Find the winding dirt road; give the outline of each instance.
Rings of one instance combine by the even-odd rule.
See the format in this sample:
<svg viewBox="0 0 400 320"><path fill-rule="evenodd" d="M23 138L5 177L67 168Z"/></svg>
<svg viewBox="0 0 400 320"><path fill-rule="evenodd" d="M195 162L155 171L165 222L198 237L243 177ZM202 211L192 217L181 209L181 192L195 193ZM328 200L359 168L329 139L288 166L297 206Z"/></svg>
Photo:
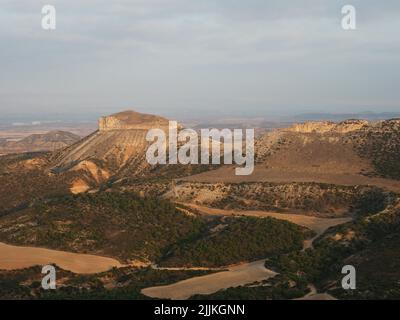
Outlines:
<svg viewBox="0 0 400 320"><path fill-rule="evenodd" d="M314 231L317 235L315 237L304 242L304 249L311 248L313 241L321 235L328 229L331 227L346 223L351 221L352 217L336 218L322 218L311 216L296 214L289 214L272 212L262 211L246 211L226 210L213 208L192 204L185 203L185 205L197 211L201 214L221 216L243 216L263 218L266 217L270 217L291 222L298 225L302 226Z"/></svg>
<svg viewBox="0 0 400 320"><path fill-rule="evenodd" d="M211 294L224 289L244 285L274 277L277 273L264 267L265 260L260 260L255 262L243 264L229 268L228 270L208 275L190 278L170 285L145 288L141 292L145 295L154 298L179 300L183 299L187 299L196 294ZM185 203L186 206L196 210L202 214L210 215L229 216L273 217L274 218L288 221L308 228L314 231L317 235L312 239L304 241L304 249L312 247L312 241L325 232L328 228L351 221L351 217L345 218L321 218L310 216L259 211L236 211L216 209L192 204ZM318 294L314 288L310 293L302 299L329 300L334 298L327 294Z"/></svg>
<svg viewBox="0 0 400 320"><path fill-rule="evenodd" d="M320 300L318 301L325 300L337 300L336 298L331 295L327 293L318 293L315 286L311 284L309 286L310 292L304 296L300 298L294 299L295 300Z"/></svg>

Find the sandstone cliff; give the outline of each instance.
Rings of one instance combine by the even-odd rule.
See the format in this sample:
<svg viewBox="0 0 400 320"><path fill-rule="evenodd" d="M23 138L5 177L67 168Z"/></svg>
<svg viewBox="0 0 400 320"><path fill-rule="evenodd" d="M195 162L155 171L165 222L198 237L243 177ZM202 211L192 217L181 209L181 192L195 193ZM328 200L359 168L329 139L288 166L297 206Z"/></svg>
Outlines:
<svg viewBox="0 0 400 320"><path fill-rule="evenodd" d="M142 130L148 130L154 128L163 128L168 126L168 120L162 117L146 114L139 113L134 111L125 111L108 116L102 117L99 120L99 131L122 130L127 130L131 129Z"/></svg>
<svg viewBox="0 0 400 320"><path fill-rule="evenodd" d="M337 123L328 121L310 122L303 123L299 124L296 124L291 127L286 130L288 131L302 133L346 133L358 130L364 127L369 125L369 122L365 120L347 120L342 122Z"/></svg>

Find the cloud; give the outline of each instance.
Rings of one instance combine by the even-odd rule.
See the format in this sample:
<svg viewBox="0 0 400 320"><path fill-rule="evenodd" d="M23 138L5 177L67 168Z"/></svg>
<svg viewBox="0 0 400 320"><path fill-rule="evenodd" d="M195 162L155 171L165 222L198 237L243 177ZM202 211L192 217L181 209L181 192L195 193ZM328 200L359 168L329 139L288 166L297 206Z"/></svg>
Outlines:
<svg viewBox="0 0 400 320"><path fill-rule="evenodd" d="M62 109L77 112L82 110L111 112L132 105L154 112L185 111L200 109L211 112L217 108L223 108L227 114L252 112L258 114L277 112L301 112L305 110L345 110L350 107L359 110L386 108L393 110L398 108L399 92L393 88L393 83L400 80L396 70L399 66L400 49L397 32L400 28L400 2L390 0L380 3L370 0L353 0L352 4L357 8L358 29L349 33L340 28L341 7L349 1L313 0L286 1L270 0L227 1L195 0L119 0L115 1L97 0L53 0L57 10L57 30L48 33L40 28L41 6L49 2L32 0L15 1L5 0L0 13L0 39L2 46L0 53L0 108L3 113L11 108L14 112L57 112Z"/></svg>

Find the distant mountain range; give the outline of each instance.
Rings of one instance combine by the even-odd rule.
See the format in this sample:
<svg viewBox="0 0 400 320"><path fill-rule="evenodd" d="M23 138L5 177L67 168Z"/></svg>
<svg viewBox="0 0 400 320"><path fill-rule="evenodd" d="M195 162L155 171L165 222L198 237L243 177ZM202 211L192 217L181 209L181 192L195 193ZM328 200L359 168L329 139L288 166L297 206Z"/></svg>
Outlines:
<svg viewBox="0 0 400 320"><path fill-rule="evenodd" d="M342 121L348 119L362 119L371 121L382 120L387 120L396 118L400 118L400 112L384 112L380 113L368 112L363 112L359 113L306 113L297 115L293 117L293 120L297 122L300 121L319 121L323 120L336 121Z"/></svg>
<svg viewBox="0 0 400 320"><path fill-rule="evenodd" d="M72 133L63 131L52 131L42 134L33 134L26 137L18 141L7 141L7 139L0 139L0 154L18 153L25 152L48 151L54 151L61 148L68 146L80 140L80 137Z"/></svg>

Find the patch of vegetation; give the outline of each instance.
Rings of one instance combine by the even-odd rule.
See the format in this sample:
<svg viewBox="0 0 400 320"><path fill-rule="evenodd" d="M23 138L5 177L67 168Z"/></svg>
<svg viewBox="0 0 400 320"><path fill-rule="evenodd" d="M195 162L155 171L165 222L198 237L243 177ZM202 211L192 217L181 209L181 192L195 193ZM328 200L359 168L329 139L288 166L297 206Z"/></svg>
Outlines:
<svg viewBox="0 0 400 320"><path fill-rule="evenodd" d="M277 257L273 257L267 262L267 266L286 276L303 275L307 282L314 283L322 293L327 291L337 297L344 299L400 299L400 293L400 267L400 252L399 248L400 242L400 210L398 202L378 213L368 215L367 212L355 221L332 229L314 243L314 248L301 252L294 252ZM346 291L342 289L341 283L342 276L341 272L343 265L353 265L357 272L357 289Z"/></svg>
<svg viewBox="0 0 400 320"><path fill-rule="evenodd" d="M190 298L196 300L286 300L298 298L305 296L309 291L307 284L301 277L295 276L291 278L280 275L274 277L260 283L256 283L238 287L225 289L209 295L196 295Z"/></svg>
<svg viewBox="0 0 400 320"><path fill-rule="evenodd" d="M383 176L394 179L400 179L400 120L392 119L394 120L384 121L377 126L364 128L364 130L358 131L350 135L350 139L353 141L360 156L371 160L377 172Z"/></svg>
<svg viewBox="0 0 400 320"><path fill-rule="evenodd" d="M385 192L381 189L375 188L370 189L362 190L356 200L352 207L352 211L358 215L356 216L366 216L377 213L385 209L386 207L394 202L396 198L396 195L388 192Z"/></svg>
<svg viewBox="0 0 400 320"><path fill-rule="evenodd" d="M116 257L125 260L137 259L154 261L154 259L161 257L164 248L199 233L204 228L204 222L200 218L188 216L176 209L175 205L169 202L152 198L143 198L131 193L100 192L93 194L84 194L73 196L67 196L30 207L0 219L0 241L14 244L38 246L76 252L103 254Z"/></svg>
<svg viewBox="0 0 400 320"><path fill-rule="evenodd" d="M41 280L43 276L40 267L32 267L23 270L5 271L0 271L0 299L56 299L60 300L65 299L103 299L107 300L114 299L122 299L126 300L141 299L151 299L141 294L141 289L151 286L165 285L193 277L207 274L210 272L202 271L160 271L147 268L143 269L127 268L113 269L104 273L89 275L78 275L61 269L57 269L57 286L56 290L43 290L41 287Z"/></svg>
<svg viewBox="0 0 400 320"><path fill-rule="evenodd" d="M160 263L165 266L224 266L244 261L249 261L289 252L301 249L305 238L311 236L310 232L307 233L304 229L290 222L269 218L239 217L241 218L226 218L222 220L220 225L211 230L209 230L199 238L175 245Z"/></svg>
<svg viewBox="0 0 400 320"><path fill-rule="evenodd" d="M372 300L383 299L385 300L392 299L400 300L400 235L398 232L389 235L367 246L367 248L355 254L345 261L345 263L356 266L357 276L357 286L356 290L342 290L339 283L332 290L332 294L341 299L374 299Z"/></svg>
<svg viewBox="0 0 400 320"><path fill-rule="evenodd" d="M9 155L0 157L0 217L16 211L20 210L36 203L41 202L54 197L58 197L70 194L69 188L75 178L80 176L80 172L68 172L57 175L46 172L45 167L48 163L48 154L38 153L25 153L27 154ZM26 161L38 162L42 165L26 165Z"/></svg>
<svg viewBox="0 0 400 320"><path fill-rule="evenodd" d="M203 200L201 204L227 210L231 209L240 210L263 210L268 211L297 213L336 217L345 215L356 206L364 206L378 200L380 206L387 196L381 189L375 187L365 186L341 186L329 184L317 183L284 183L255 182L251 183L227 183L223 184L195 183L182 183L177 186L177 196L180 201L190 201L197 202L198 195L203 194L214 194L208 199Z"/></svg>

